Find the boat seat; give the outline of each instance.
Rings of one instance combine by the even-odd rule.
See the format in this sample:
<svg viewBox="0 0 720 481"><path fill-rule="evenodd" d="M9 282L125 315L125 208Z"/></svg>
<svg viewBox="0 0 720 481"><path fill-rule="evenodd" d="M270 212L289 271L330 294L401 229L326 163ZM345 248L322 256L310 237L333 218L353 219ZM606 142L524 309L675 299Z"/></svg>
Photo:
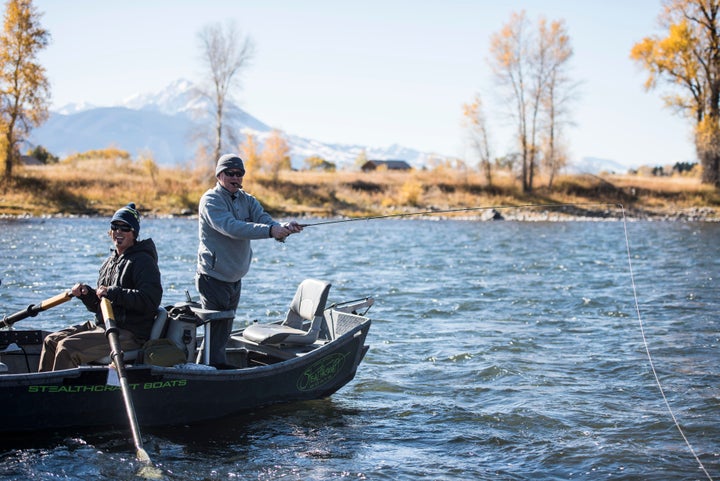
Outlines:
<svg viewBox="0 0 720 481"><path fill-rule="evenodd" d="M158 309L150 334L150 340L159 339L165 335L167 328L168 312L164 307L160 306ZM141 349L134 349L136 350L123 351L123 359L126 363L136 361L143 350ZM113 362L110 354L91 363L95 364L109 364Z"/></svg>
<svg viewBox="0 0 720 481"><path fill-rule="evenodd" d="M203 338L196 357L195 362L199 364L203 363L209 366L210 362L210 353L209 349L211 332L210 325L213 321L224 319L234 319L236 311L232 310L219 311L206 309L201 308L199 304L193 303L189 307L198 320L197 326L203 326Z"/></svg>
<svg viewBox="0 0 720 481"><path fill-rule="evenodd" d="M257 344L274 345L284 344L289 345L306 345L314 343L317 339L324 319L323 315L331 284L326 282L313 279L305 279L298 287L284 321L278 324L254 324L246 328L243 332L243 338Z"/></svg>

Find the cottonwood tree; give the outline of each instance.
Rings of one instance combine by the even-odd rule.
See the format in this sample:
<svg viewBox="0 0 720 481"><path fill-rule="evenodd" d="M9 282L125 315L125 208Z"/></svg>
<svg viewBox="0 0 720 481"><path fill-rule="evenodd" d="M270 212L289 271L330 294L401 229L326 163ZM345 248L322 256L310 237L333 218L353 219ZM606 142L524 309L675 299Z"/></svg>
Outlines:
<svg viewBox="0 0 720 481"><path fill-rule="evenodd" d="M522 187L524 192L532 190L529 173L534 163L534 156L535 150L532 139L529 113L535 107L529 102L530 52L528 25L524 12L518 13L512 12L510 21L502 27L500 31L491 35L490 56L489 62L496 82L505 92L505 100L510 106L511 117L516 121L516 134L519 145L521 158L521 171Z"/></svg>
<svg viewBox="0 0 720 481"><path fill-rule="evenodd" d="M663 37L658 35L647 37L633 46L630 55L649 74L644 86L649 90L663 84L669 88L663 96L666 105L690 119L694 124L694 134L696 151L702 167L702 182L720 188L720 27L719 22L720 0L665 0L659 20L660 25L666 32Z"/></svg>
<svg viewBox="0 0 720 481"><path fill-rule="evenodd" d="M203 61L207 70L210 85L199 88L199 93L211 102L213 125L213 162L222 155L224 142L230 145L237 145L237 141L231 129L226 126L233 114L231 108L233 97L233 92L240 88L240 74L249 65L254 53L254 44L250 37L242 35L234 23L229 22L224 25L220 23L212 24L205 27L199 32L198 37L200 42Z"/></svg>
<svg viewBox="0 0 720 481"><path fill-rule="evenodd" d="M260 158L260 154L256 139L254 135L250 133L246 133L245 141L239 146L239 155L243 160L246 172L251 172L259 169L261 161Z"/></svg>
<svg viewBox="0 0 720 481"><path fill-rule="evenodd" d="M358 153L354 161L354 167L358 169L356 170L361 170L365 163L369 160L367 154L366 149L361 149Z"/></svg>
<svg viewBox="0 0 720 481"><path fill-rule="evenodd" d="M553 21L548 23L545 19L541 18L538 25L539 43L538 56L543 57L544 73L542 84L541 102L544 124L542 139L542 164L548 176L548 187L552 187L553 181L558 171L567 164L567 154L565 146L562 142L562 129L569 121L569 105L575 97L576 83L570 78L568 70L569 60L573 53L566 27L563 21Z"/></svg>
<svg viewBox="0 0 720 481"><path fill-rule="evenodd" d="M326 160L320 156L316 155L312 155L312 156L305 158L304 163L307 169L308 170L315 171L336 172L336 164L332 162Z"/></svg>
<svg viewBox="0 0 720 481"><path fill-rule="evenodd" d="M272 182L276 182L279 178L279 173L283 170L288 170L291 168L290 153L290 149L288 144L281 131L274 129L264 143L261 158L263 169L270 173Z"/></svg>
<svg viewBox="0 0 720 481"><path fill-rule="evenodd" d="M474 100L470 103L463 105L463 120L466 126L471 147L478 157L480 170L484 173L486 181L488 186L492 186L492 170L489 132L487 126L487 121L480 94L476 94Z"/></svg>
<svg viewBox="0 0 720 481"><path fill-rule="evenodd" d="M20 145L27 137L32 127L38 126L47 119L50 95L49 83L45 70L39 63L37 57L38 53L50 43L50 33L39 24L41 16L30 0L9 0L6 5L3 28L0 38L0 128L3 134L4 178L6 183L11 180L13 165L19 161L20 155L19 151Z"/></svg>
<svg viewBox="0 0 720 481"><path fill-rule="evenodd" d="M541 150L540 141L544 128L546 139L550 128L555 129L559 127L555 117L551 118L547 117L548 112L554 112L547 107L553 105L560 98L558 90L565 87L557 73L564 71L572 52L569 46L569 38L562 22L553 22L549 27L544 19L539 21L538 33L533 30L523 11L519 13L513 12L510 19L500 31L491 36L490 56L489 60L496 82L504 92L511 116L516 123L516 134L521 162L521 175L523 192L532 191Z"/></svg>

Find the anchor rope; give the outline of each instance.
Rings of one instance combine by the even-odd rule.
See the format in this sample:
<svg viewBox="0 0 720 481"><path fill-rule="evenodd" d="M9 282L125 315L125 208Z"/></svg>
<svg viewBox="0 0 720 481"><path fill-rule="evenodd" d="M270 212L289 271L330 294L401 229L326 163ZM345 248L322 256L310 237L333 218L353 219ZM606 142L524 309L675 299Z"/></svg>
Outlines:
<svg viewBox="0 0 720 481"><path fill-rule="evenodd" d="M664 389L657 373L646 336L643 322L640 310L635 279L632 262L632 258L626 219L625 210L622 204L617 204L621 208L626 248L627 258L635 309L642 339L647 358L657 386L666 407L675 425L686 445L701 469L709 481L714 481L708 472L691 444L685 434L666 396Z"/></svg>

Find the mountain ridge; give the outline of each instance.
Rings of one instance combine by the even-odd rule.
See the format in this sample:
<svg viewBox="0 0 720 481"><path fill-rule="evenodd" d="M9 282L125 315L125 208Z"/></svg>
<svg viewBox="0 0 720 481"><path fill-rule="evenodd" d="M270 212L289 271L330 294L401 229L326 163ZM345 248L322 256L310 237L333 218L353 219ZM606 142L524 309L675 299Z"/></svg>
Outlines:
<svg viewBox="0 0 720 481"><path fill-rule="evenodd" d="M31 132L26 148L41 145L55 155L62 157L75 153L114 147L126 150L136 157L149 154L159 165L171 167L192 165L198 143L193 137L207 119L208 103L202 100L195 85L187 79L178 79L156 92L134 94L113 106L99 106L84 102L67 104L50 113L49 119ZM372 146L326 142L283 132L290 149L291 162L294 168L302 168L305 159L311 156L318 156L342 168L352 167L362 153L369 159L384 160L404 160L416 168L427 167L431 158L448 158L444 154L424 152L397 144L386 146ZM271 126L231 103L229 108L233 115L229 125L241 140L246 133L254 135L259 145L263 144L273 130ZM603 171L616 172L627 171L627 167L613 160L594 157L584 157L567 168L572 171L595 174Z"/></svg>
<svg viewBox="0 0 720 481"><path fill-rule="evenodd" d="M55 155L62 157L73 153L106 148L112 146L128 151L134 156L151 154L156 163L163 166L186 165L193 160L198 142L193 140L193 133L197 132L209 105L199 96L196 86L188 80L178 79L159 91L134 95L113 106L98 106L84 102L68 104L50 113L49 119L42 125L32 131L27 143L29 147L41 145ZM364 150L368 159L401 159L416 167L422 167L431 155L411 148L395 144L385 147L377 147L324 142L283 132L290 148L291 164L296 168L300 168L305 158L316 155L336 164L338 168L350 167ZM261 146L273 130L270 126L232 103L229 108L234 112L228 126L241 138L248 133L254 135Z"/></svg>

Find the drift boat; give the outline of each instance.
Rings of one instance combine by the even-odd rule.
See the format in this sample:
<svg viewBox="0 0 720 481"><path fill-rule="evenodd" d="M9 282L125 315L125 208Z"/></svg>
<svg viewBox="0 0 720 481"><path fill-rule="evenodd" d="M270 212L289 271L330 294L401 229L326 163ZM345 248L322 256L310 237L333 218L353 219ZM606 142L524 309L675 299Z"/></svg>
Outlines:
<svg viewBox="0 0 720 481"><path fill-rule="evenodd" d="M159 340L168 339L184 354L182 361L170 366L157 365L142 351L123 353L127 384L122 393L117 370L111 367L109 358L98 363L67 370L36 373L43 339L49 332L37 330L0 330L0 427L2 433L127 426L128 418L122 401L127 387L140 426L165 426L191 424L245 412L273 404L323 398L333 394L352 380L368 349L365 340L372 321L365 315L373 302L372 297L326 306L330 284L309 278L300 284L284 320L266 324L256 323L232 333L227 346L228 365L219 370L207 364L205 341L209 335L208 325L215 319L234 317L234 313L203 310L198 304L190 300L160 309L154 325L152 338ZM42 303L3 319L0 326L11 327L17 318L32 316L69 298L68 293L48 304Z"/></svg>

